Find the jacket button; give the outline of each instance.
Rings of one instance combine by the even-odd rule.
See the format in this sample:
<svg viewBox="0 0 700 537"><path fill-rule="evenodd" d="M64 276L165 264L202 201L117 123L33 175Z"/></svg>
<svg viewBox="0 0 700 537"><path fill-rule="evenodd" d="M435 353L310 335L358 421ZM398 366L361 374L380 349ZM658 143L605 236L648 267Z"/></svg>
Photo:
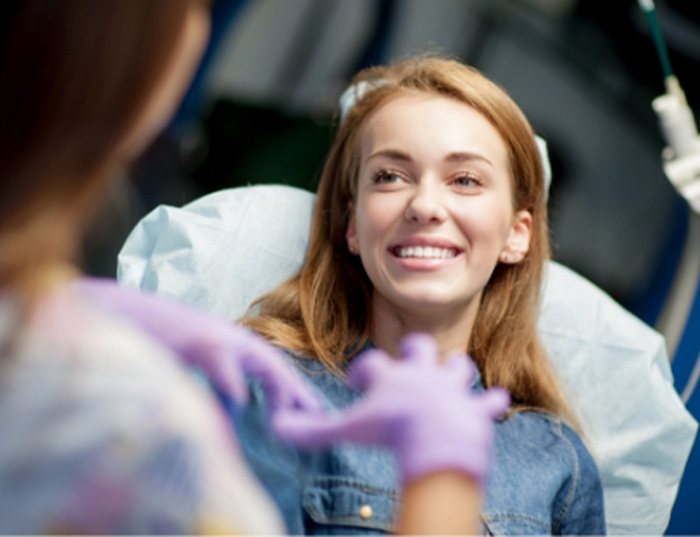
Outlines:
<svg viewBox="0 0 700 537"><path fill-rule="evenodd" d="M360 507L359 511L359 515L361 519L366 520L372 517L373 513L373 511L370 505L365 504Z"/></svg>

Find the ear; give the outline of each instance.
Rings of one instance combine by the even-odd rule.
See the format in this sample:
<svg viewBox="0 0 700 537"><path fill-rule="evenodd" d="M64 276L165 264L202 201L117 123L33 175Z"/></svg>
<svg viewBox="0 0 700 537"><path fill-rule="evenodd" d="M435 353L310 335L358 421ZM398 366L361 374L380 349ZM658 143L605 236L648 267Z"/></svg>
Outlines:
<svg viewBox="0 0 700 537"><path fill-rule="evenodd" d="M351 207L350 211L350 215L345 235L349 252L354 255L359 255L359 246L357 237L355 217L354 211Z"/></svg>
<svg viewBox="0 0 700 537"><path fill-rule="evenodd" d="M500 262L508 264L513 264L521 262L528 252L532 233L532 216L530 212L522 209L515 214L512 226L506 243L499 257Z"/></svg>

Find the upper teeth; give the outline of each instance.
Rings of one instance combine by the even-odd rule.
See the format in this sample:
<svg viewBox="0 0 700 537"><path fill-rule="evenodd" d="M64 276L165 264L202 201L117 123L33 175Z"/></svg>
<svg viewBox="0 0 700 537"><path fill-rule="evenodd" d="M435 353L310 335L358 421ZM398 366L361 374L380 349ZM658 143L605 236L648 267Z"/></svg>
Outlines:
<svg viewBox="0 0 700 537"><path fill-rule="evenodd" d="M455 253L454 249L425 246L409 246L407 247L400 247L396 249L397 257L406 258L410 257L415 258L434 258L443 259L455 257Z"/></svg>

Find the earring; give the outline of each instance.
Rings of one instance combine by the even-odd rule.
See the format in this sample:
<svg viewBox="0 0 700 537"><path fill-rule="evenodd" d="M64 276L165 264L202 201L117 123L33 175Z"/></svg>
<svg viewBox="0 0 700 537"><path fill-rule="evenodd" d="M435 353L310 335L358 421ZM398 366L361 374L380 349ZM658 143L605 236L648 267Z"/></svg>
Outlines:
<svg viewBox="0 0 700 537"><path fill-rule="evenodd" d="M358 250L357 245L353 242L355 241L348 241L348 249L350 253L354 255L358 255Z"/></svg>

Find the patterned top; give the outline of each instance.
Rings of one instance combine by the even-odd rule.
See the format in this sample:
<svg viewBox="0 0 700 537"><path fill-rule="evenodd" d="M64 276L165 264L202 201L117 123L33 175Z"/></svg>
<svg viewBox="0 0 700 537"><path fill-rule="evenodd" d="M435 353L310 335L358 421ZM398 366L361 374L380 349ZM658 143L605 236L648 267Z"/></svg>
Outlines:
<svg viewBox="0 0 700 537"><path fill-rule="evenodd" d="M110 318L93 309L71 290L61 289L42 302L29 319L21 323L17 303L8 293L0 297L0 423L3 429L0 444L0 533L283 533L283 527L278 513L246 466L225 418L204 384L178 366L169 352L123 321Z"/></svg>

